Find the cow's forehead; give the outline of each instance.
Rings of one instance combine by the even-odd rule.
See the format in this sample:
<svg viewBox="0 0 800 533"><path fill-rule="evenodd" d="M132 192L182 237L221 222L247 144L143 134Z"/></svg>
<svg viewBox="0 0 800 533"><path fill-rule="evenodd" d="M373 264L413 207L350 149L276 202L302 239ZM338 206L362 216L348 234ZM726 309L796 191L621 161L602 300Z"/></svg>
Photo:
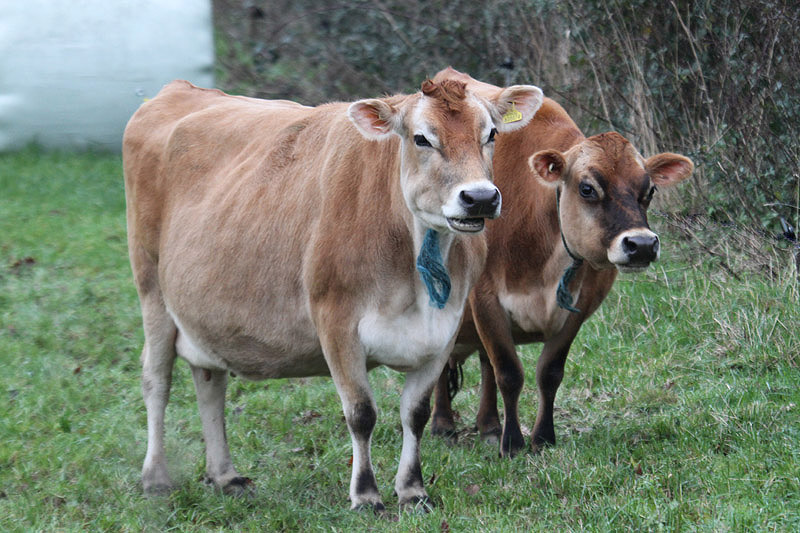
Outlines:
<svg viewBox="0 0 800 533"><path fill-rule="evenodd" d="M412 111L407 115L408 119L407 126L412 133L420 133L429 138L438 139L445 137L456 137L465 135L471 138L478 134L482 134L492 128L492 118L484 102L468 92L462 105L456 110L448 109L445 103L431 97L421 96L416 102Z"/></svg>
<svg viewBox="0 0 800 533"><path fill-rule="evenodd" d="M635 186L642 180L646 178L645 160L630 142L616 132L610 132L590 137L580 144L572 166L579 172L592 172L601 174L607 181L616 183L621 185L628 181Z"/></svg>

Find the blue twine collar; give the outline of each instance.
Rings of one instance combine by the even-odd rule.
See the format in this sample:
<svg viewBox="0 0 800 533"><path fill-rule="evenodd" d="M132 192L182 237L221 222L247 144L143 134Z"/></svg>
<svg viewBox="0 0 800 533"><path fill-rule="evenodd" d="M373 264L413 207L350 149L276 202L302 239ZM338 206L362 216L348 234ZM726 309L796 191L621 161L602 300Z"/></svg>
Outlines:
<svg viewBox="0 0 800 533"><path fill-rule="evenodd" d="M416 267L429 295L431 305L440 309L444 308L449 297L451 288L451 282L446 268L443 264L439 245L438 232L432 229L427 229L416 263Z"/></svg>
<svg viewBox="0 0 800 533"><path fill-rule="evenodd" d="M557 215L562 243L569 256L573 261L571 265L566 268L559 282L556 293L556 301L559 307L573 313L581 313L580 309L575 308L572 304L574 299L569 289L569 284L583 263L583 259L578 257L572 253L567 245L561 226L560 211L560 187L556 192Z"/></svg>

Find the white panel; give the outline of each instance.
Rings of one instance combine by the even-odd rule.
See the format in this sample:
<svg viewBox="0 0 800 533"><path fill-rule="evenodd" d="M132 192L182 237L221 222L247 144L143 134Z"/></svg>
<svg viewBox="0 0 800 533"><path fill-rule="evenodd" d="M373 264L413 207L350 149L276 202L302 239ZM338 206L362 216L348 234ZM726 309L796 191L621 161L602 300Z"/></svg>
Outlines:
<svg viewBox="0 0 800 533"><path fill-rule="evenodd" d="M200 86L213 86L213 40L210 0L0 0L0 150L15 149L33 141L48 147L93 148L119 150L125 124L144 99L154 96L165 83L178 78L186 79Z"/></svg>

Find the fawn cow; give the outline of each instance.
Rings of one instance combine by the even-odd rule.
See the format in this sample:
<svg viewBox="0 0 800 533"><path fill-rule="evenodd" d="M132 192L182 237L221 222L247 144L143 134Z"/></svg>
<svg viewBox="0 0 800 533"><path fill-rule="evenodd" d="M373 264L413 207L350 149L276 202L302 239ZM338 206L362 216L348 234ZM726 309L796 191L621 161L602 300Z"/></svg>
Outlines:
<svg viewBox="0 0 800 533"><path fill-rule="evenodd" d="M228 372L252 379L321 375L332 375L352 440L353 458L349 495L353 508L384 509L370 458L370 440L378 415L366 372L380 364L407 373L399 403L404 439L394 488L401 505L427 502L419 461L419 441L430 414L430 394L453 346L468 294L486 262L484 220L500 214L501 196L492 182L491 162L495 133L523 127L542 103L541 90L532 86L512 86L486 98L469 93L461 81L425 82L419 93L308 107L288 101L270 101L234 96L175 80L136 112L126 127L123 144L129 254L143 317L142 389L147 414L148 440L142 475L146 493L168 490L171 484L165 460L164 417L176 355L191 366L205 441L207 480L228 493L247 492L253 484L234 469L226 439L223 410ZM514 107L520 120L505 124L502 118Z"/></svg>
<svg viewBox="0 0 800 533"><path fill-rule="evenodd" d="M554 443L553 404L570 347L583 322L598 308L610 290L618 273L641 271L659 257L660 241L648 226L646 212L657 187L672 185L690 176L694 164L684 156L666 152L644 159L627 139L613 131L586 138L562 107L547 97L533 119L523 128L497 137L494 161L494 181L504 196L503 216L487 228L489 251L485 269L470 295L462 329L458 334L449 369L443 371L435 391L432 433L450 435L455 428L448 386L454 367L477 350L481 361L481 396L476 425L485 439L500 437L500 455L512 456L525 446L518 415L518 400L525 376L514 345L544 342L536 369L539 398L538 413L532 432L532 450ZM449 68L435 75L434 81L457 80L465 83L470 90L489 98L502 90ZM497 387L502 394L504 410L502 431L497 406Z"/></svg>

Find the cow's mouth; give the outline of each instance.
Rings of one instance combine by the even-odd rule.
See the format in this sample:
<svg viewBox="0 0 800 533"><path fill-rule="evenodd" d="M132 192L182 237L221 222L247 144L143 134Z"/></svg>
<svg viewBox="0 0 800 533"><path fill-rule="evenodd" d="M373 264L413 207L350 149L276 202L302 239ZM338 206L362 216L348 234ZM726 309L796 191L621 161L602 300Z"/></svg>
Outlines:
<svg viewBox="0 0 800 533"><path fill-rule="evenodd" d="M641 272L647 270L650 265L650 262L643 263L635 263L617 264L616 266L618 270L622 273L626 274L635 273Z"/></svg>
<svg viewBox="0 0 800 533"><path fill-rule="evenodd" d="M479 232L484 229L485 223L485 219L481 217L470 217L466 218L448 217L446 219L450 228L458 232L473 233Z"/></svg>

